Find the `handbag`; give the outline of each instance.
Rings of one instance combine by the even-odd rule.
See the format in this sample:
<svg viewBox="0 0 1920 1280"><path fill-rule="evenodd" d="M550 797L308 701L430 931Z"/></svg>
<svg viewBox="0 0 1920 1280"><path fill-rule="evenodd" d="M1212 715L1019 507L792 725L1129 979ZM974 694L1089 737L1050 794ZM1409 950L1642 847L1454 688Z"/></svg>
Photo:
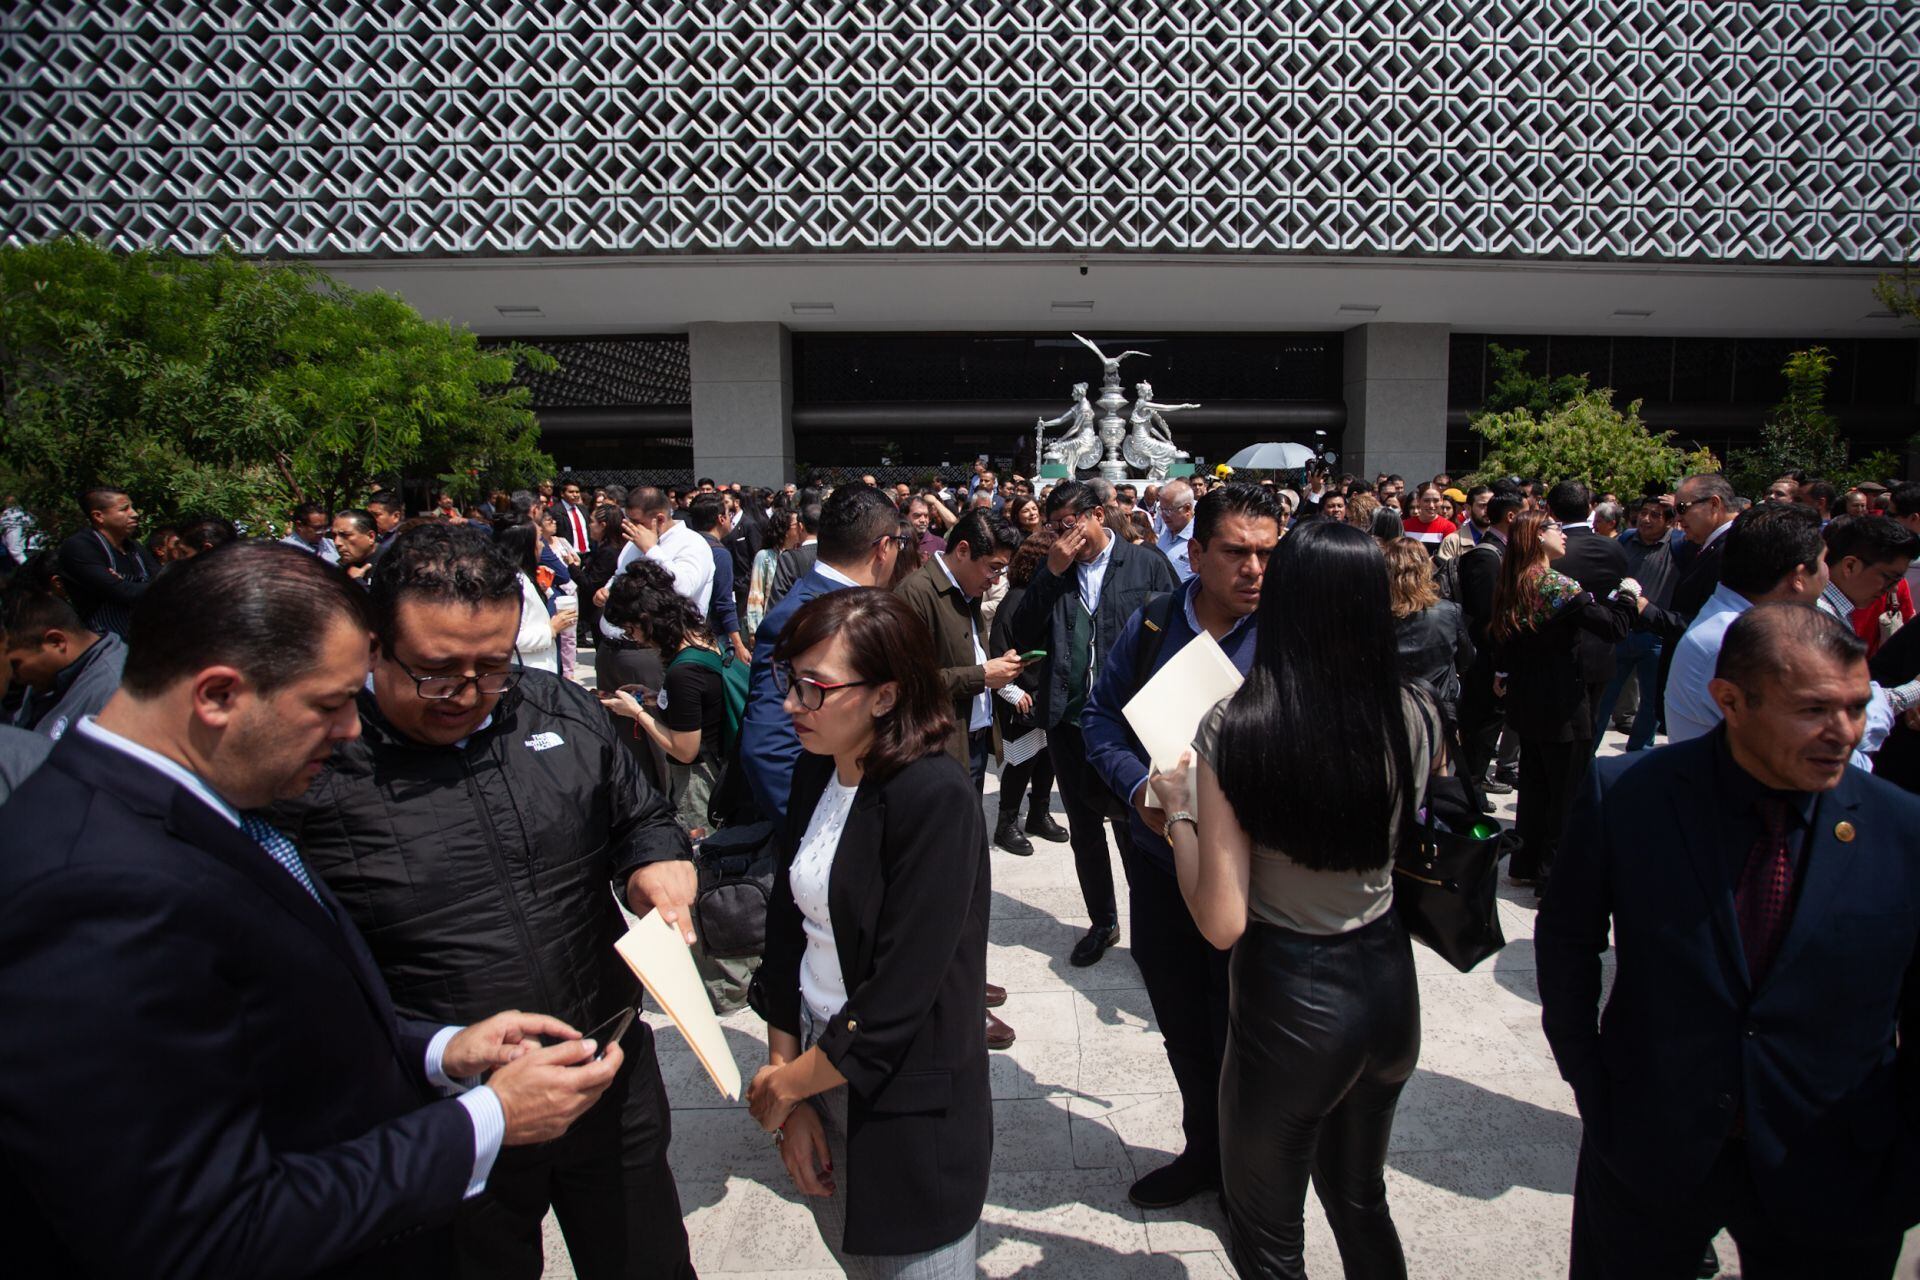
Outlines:
<svg viewBox="0 0 1920 1280"><path fill-rule="evenodd" d="M1394 867L1394 906L1409 934L1423 942L1460 972L1467 972L1506 945L1497 910L1498 864L1505 850L1498 826L1483 817L1471 802L1465 785L1458 777L1436 777L1429 780L1425 823Z"/></svg>
<svg viewBox="0 0 1920 1280"><path fill-rule="evenodd" d="M760 958L765 952L768 907L778 866L773 823L763 820L714 830L700 843L696 856L698 887L692 909L695 929L708 955L720 959Z"/></svg>

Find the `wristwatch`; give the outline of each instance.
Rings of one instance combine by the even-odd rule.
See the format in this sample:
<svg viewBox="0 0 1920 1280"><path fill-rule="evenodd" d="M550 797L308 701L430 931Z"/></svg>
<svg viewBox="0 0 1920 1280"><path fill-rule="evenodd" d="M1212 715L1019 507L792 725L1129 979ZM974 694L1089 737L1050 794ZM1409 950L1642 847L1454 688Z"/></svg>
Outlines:
<svg viewBox="0 0 1920 1280"><path fill-rule="evenodd" d="M1170 831L1173 826L1181 822L1186 822L1194 825L1197 835L1197 819L1191 811L1181 810L1169 815L1164 826Z"/></svg>

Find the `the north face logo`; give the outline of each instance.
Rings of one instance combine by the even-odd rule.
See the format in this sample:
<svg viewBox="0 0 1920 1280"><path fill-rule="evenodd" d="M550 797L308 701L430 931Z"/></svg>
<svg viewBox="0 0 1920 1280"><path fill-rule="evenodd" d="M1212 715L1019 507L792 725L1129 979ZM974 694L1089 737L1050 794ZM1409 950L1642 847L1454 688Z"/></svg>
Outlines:
<svg viewBox="0 0 1920 1280"><path fill-rule="evenodd" d="M551 732L541 732L530 737L526 740L524 745L531 750L538 752L564 745L564 740L559 734Z"/></svg>

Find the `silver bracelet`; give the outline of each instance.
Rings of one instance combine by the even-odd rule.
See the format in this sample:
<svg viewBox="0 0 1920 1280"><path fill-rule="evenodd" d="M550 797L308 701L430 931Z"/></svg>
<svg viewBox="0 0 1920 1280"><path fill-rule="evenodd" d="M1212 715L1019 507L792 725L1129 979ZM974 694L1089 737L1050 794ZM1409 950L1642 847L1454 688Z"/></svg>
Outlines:
<svg viewBox="0 0 1920 1280"><path fill-rule="evenodd" d="M1165 825L1169 833L1173 826L1181 822L1185 822L1193 825L1197 836L1197 819L1191 811L1181 810L1168 816Z"/></svg>

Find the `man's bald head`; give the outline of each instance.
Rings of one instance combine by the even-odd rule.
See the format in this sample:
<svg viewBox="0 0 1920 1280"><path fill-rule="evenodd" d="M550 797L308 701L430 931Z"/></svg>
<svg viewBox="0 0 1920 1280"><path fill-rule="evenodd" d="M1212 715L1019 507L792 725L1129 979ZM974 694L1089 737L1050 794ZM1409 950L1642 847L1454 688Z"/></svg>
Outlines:
<svg viewBox="0 0 1920 1280"><path fill-rule="evenodd" d="M1195 494L1192 485L1185 480L1169 480L1161 489L1159 495L1159 508L1163 521L1167 528L1176 533L1185 528L1193 517Z"/></svg>

